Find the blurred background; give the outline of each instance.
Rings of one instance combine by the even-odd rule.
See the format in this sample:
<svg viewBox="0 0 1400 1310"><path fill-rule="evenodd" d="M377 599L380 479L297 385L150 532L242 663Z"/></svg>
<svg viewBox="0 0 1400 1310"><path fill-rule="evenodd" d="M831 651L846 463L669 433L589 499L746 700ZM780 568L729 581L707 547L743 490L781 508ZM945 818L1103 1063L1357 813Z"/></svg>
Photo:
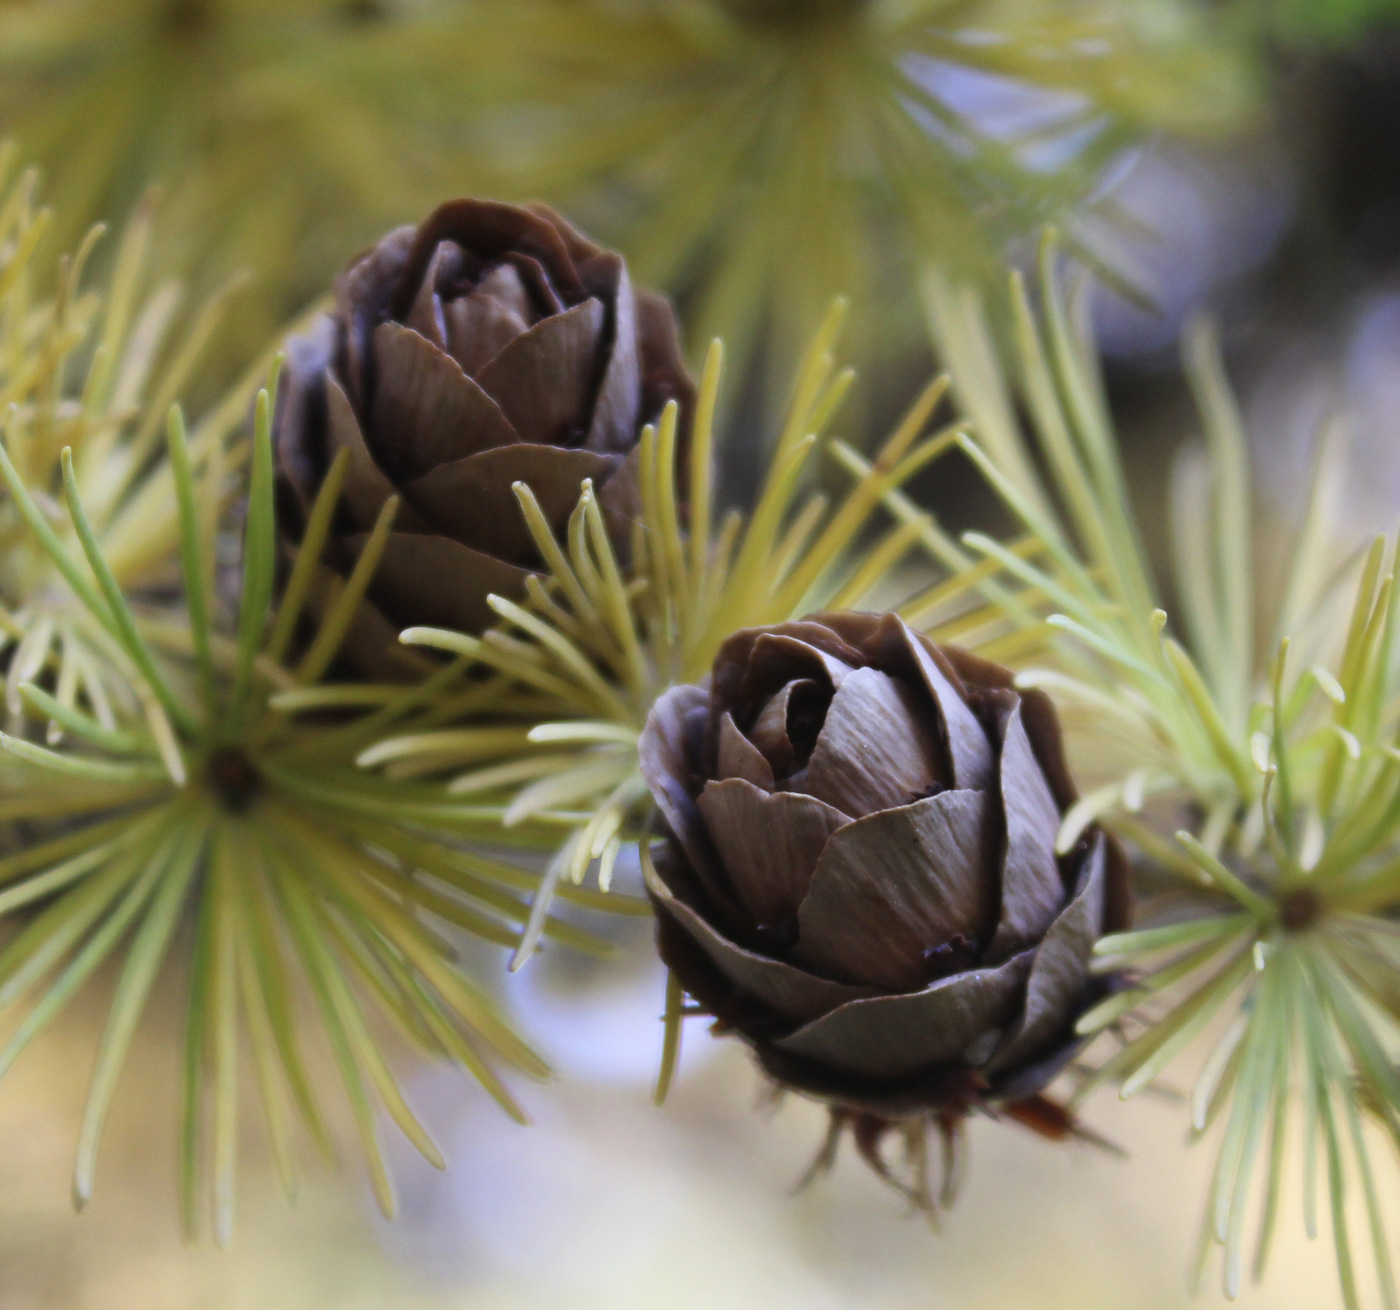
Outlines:
<svg viewBox="0 0 1400 1310"><path fill-rule="evenodd" d="M997 288L1005 259L1025 265L1041 223L1055 221L1098 282L1094 321L1121 435L1148 522L1158 517L1173 451L1197 429L1177 361L1181 328L1196 313L1215 314L1256 453L1264 510L1289 519L1321 424L1342 414L1352 435L1345 495L1355 527L1392 528L1400 506L1400 6L1388 0L1101 0L1097 3L800 0L0 0L0 136L14 136L53 205L52 260L101 217L116 224L157 187L160 269L201 297L247 272L214 364L191 385L212 392L244 369L361 245L456 193L542 198L565 207L679 300L694 353L716 331L732 343L726 480L736 498L752 477L793 353L835 291L854 299L845 351L864 371L844 431L868 444L934 367L915 290L918 270L934 262ZM445 1176L399 1151L400 1220L384 1224L355 1171L315 1170L294 1211L274 1191L264 1143L249 1124L234 1249L180 1244L174 1192L182 978L167 978L120 1089L94 1202L76 1219L65 1186L102 1013L76 1008L0 1087L0 1310L315 1308L735 1307L990 1310L1023 1306L1150 1309L1221 1303L1213 1270L1196 1300L1187 1291L1211 1147L1183 1149L1185 1109L1167 1096L1089 1101L1086 1120L1130 1154L1045 1142L1014 1126L973 1122L968 1179L937 1234L852 1160L794 1192L824 1133L823 1111L794 1099L775 1107L742 1050L691 1026L669 1104L651 1107L664 983L642 926L627 920L618 959L600 966L551 951L502 986L524 1029L558 1066L554 1082L522 1092L535 1125L509 1125L467 1080L424 1067L411 1077L410 1097L451 1162ZM1291 1198L1267 1285L1244 1300L1272 1310L1340 1305L1328 1241L1305 1239ZM991 502L951 460L918 489L953 528L987 519Z"/></svg>
<svg viewBox="0 0 1400 1310"><path fill-rule="evenodd" d="M1151 1096L1122 1105L1111 1092L1088 1103L1085 1116L1098 1132L1132 1147L1126 1160L1089 1145L1048 1143L1011 1124L972 1122L969 1168L960 1199L935 1232L849 1155L799 1193L795 1189L824 1136L824 1112L796 1099L774 1107L741 1049L689 1028L678 1081L664 1109L651 1105L664 979L655 966L576 970L557 954L537 959L513 989L526 1030L556 1058L556 1081L523 1091L535 1123L511 1125L463 1075L423 1069L406 1085L410 1099L448 1158L448 1172L437 1174L408 1148L395 1152L402 1213L392 1225L381 1220L357 1171L308 1170L313 1181L291 1211L273 1186L271 1164L255 1124L240 1144L242 1176L233 1249L181 1246L174 1197L179 1021L171 1003L141 1033L110 1129L94 1202L75 1219L65 1185L96 1027L75 1018L19 1067L0 1098L0 1306L7 1310L169 1310L285 1307L344 1310L525 1310L565 1304L588 1310L707 1310L718 1306L785 1310L1124 1310L1225 1306L1213 1270L1196 1297L1187 1285L1209 1162L1206 1147L1183 1150L1184 1106ZM1245 1292L1245 1303L1283 1310L1340 1305L1328 1243L1307 1241L1291 1194L1267 1285Z"/></svg>
<svg viewBox="0 0 1400 1310"><path fill-rule="evenodd" d="M845 1149L832 1172L799 1186L826 1132L825 1110L795 1097L775 1104L739 1043L713 1038L696 1019L686 1031L677 1081L664 1108L652 1104L665 976L648 949L649 925L630 919L616 935L624 960L600 963L548 948L505 987L523 1029L556 1063L552 1082L519 1089L533 1123L512 1125L463 1073L422 1067L404 1082L408 1098L449 1161L438 1174L383 1123L397 1177L401 1214L391 1223L379 1216L357 1162L339 1170L312 1163L294 1209L278 1193L263 1128L251 1113L240 1143L240 1194L232 1249L180 1243L175 1188L183 978L169 977L138 1037L110 1124L94 1201L75 1217L66 1185L99 1019L76 1011L12 1073L0 1101L0 1306L5 1310L382 1310L534 1310L565 1304L585 1310L709 1310L716 1306L779 1310L1170 1310L1227 1305L1212 1267L1194 1293L1189 1282L1215 1138L1186 1150L1185 1107L1172 1090L1190 1091L1189 1062L1157 1093L1123 1104L1110 1089L1087 1102L1083 1119L1125 1155L1089 1143L1050 1143L1011 1123L971 1121L966 1172L956 1205L932 1227ZM1277 1310L1340 1306L1330 1243L1305 1237L1296 1186L1287 1190L1267 1283L1246 1289L1244 1303ZM329 1073L329 1051L311 1051L312 1067ZM347 1142L352 1128L344 1113L331 1129Z"/></svg>

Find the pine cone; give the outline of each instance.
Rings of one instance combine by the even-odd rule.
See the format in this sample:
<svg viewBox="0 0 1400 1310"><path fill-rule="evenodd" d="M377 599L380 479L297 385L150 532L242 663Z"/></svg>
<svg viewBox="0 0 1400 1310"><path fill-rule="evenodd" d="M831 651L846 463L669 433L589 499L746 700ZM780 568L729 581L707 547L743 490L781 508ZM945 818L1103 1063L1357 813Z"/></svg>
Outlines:
<svg viewBox="0 0 1400 1310"><path fill-rule="evenodd" d="M563 528L587 477L619 530L637 507L635 450L641 429L674 397L686 410L692 394L671 309L663 297L632 289L622 256L597 246L544 206L520 207L469 199L445 203L419 227L400 227L350 264L336 283L336 309L290 346L275 428L285 536L295 539L331 459L344 447L352 452L328 562L348 573L386 499L396 492L404 500L368 596L377 614L364 615L349 645L361 665L378 665L399 628L426 624L477 633L494 621L487 595L517 596L541 562L511 488L517 480L529 484L556 533Z"/></svg>
<svg viewBox="0 0 1400 1310"><path fill-rule="evenodd" d="M659 950L683 986L719 1023L747 1039L776 1083L823 1099L858 1126L933 1116L946 1126L974 1107L1020 1102L1042 1091L1074 1053L1074 1021L1099 990L1087 971L1096 938L1127 923L1125 869L1106 835L1094 828L1062 858L1053 849L1063 813L1074 800L1053 709L1043 693L1015 691L1009 671L954 647L936 646L892 616L845 613L735 633L720 650L709 685L674 687L656 704L641 741L641 765L670 834L649 886L659 916Z"/></svg>

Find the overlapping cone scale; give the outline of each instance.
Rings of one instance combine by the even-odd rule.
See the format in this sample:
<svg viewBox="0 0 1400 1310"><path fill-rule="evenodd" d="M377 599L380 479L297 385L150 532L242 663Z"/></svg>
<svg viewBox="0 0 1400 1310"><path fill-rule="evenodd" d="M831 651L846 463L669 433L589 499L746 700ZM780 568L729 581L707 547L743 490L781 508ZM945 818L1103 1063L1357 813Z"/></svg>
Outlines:
<svg viewBox="0 0 1400 1310"><path fill-rule="evenodd" d="M735 633L722 646L707 685L674 687L657 702L641 741L641 765L667 830L648 886L658 912L660 952L687 991L726 1028L741 1033L779 1084L820 1097L842 1110L896 1119L1030 1097L1046 1086L1075 1051L1074 1022L1096 992L1087 967L1096 938L1127 923L1126 873L1112 841L1093 828L1063 857L1053 847L1062 816L1075 799L1053 710L1043 693L1015 689L1010 672L955 647L935 645L893 615L842 613Z"/></svg>
<svg viewBox="0 0 1400 1310"><path fill-rule="evenodd" d="M332 460L345 449L349 464L328 560L343 573L351 568L388 497L403 499L348 649L351 661L373 677L391 672L396 629L424 624L477 633L494 621L488 595L518 596L541 562L511 486L528 483L554 530L561 531L586 479L591 479L623 553L638 503L637 450L640 431L674 398L687 414L693 390L682 360L674 317L665 298L632 288L622 257L589 241L552 210L465 199L445 203L418 227L400 227L352 262L335 284L335 308L290 345L275 432L285 534L294 539Z"/></svg>

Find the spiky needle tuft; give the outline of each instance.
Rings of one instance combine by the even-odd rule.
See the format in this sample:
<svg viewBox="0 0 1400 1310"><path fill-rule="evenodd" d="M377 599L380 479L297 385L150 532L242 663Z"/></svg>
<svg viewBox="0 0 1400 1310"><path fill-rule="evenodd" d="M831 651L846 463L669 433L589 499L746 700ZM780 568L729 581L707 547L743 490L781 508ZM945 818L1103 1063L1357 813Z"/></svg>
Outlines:
<svg viewBox="0 0 1400 1310"><path fill-rule="evenodd" d="M1043 253L1040 309L1015 281L1011 389L975 294L936 274L926 284L933 325L976 431L962 442L1035 544L1031 554L970 533L964 546L1040 599L1018 622L1045 625L1054 638L1019 681L1051 690L1083 718L1079 765L1102 781L1064 820L1061 850L1097 818L1131 842L1166 895L1147 903L1142 926L1098 944L1102 965L1132 981L1081 1020L1081 1032L1116 1031L1120 1044L1083 1089L1114 1081L1126 1097L1148 1085L1189 1048L1213 1035L1215 1042L1190 1102L1194 1132L1222 1126L1201 1251L1223 1248L1226 1292L1240 1290L1249 1213L1259 1212L1253 1274L1262 1276L1276 1224L1290 1140L1301 1132L1306 1226L1318 1231L1318 1192L1325 1189L1344 1299L1350 1308L1363 1303L1355 1249L1369 1243L1382 1304L1397 1306L1390 1245L1370 1138L1373 1128L1400 1142L1400 932L1400 655L1397 651L1396 543L1379 538L1347 557L1326 511L1336 433L1322 439L1310 506L1294 539L1283 596L1272 602L1258 579L1248 446L1209 328L1198 325L1187 337L1187 363L1206 438L1180 455L1173 491L1174 602L1161 597L1133 509L1089 346L1083 300L1065 300L1048 243ZM1351 1205L1359 1199L1364 1238L1359 1239Z"/></svg>
<svg viewBox="0 0 1400 1310"><path fill-rule="evenodd" d="M33 714L62 726L60 750L11 734L0 735L0 754L8 769L0 816L58 827L0 861L0 916L22 916L0 955L0 1008L32 1002L0 1054L1 1074L108 958L121 962L83 1119L73 1190L79 1205L92 1193L102 1127L135 1027L158 976L176 951L181 921L194 920L188 982L182 1163L185 1221L195 1231L201 1178L209 1180L216 1238L226 1243L232 1228L240 1049L249 1048L273 1153L288 1194L296 1189L294 1118L329 1152L329 1136L294 1003L298 985L309 991L350 1104L379 1204L390 1213L395 1203L377 1126L378 1103L431 1163L442 1157L404 1099L380 1038L385 1026L412 1048L463 1066L514 1118L524 1117L497 1070L505 1065L538 1077L546 1067L453 956L452 929L518 948L538 878L480 848L479 841L551 844L575 819L542 809L502 839L500 807L461 805L425 783L367 775L355 758L387 730L426 731L496 695L491 683L463 684L461 660L414 686L337 685L323 680L388 534L391 504L340 594L324 609L296 659L287 652L300 625L340 479L330 477L279 604L273 605L275 550L269 391L258 393L234 631L223 632L204 507L218 501L218 462L196 463L178 408L169 417L167 478L178 521L177 549L188 619L183 640L125 593L91 517L72 449L62 449L63 490L73 546L62 538L16 468L9 429L0 456L5 487L91 626L118 653L146 712L114 728L58 694L41 667L17 686ZM577 926L548 917L531 927L582 950L607 948ZM590 903L598 894L570 888L573 900Z"/></svg>

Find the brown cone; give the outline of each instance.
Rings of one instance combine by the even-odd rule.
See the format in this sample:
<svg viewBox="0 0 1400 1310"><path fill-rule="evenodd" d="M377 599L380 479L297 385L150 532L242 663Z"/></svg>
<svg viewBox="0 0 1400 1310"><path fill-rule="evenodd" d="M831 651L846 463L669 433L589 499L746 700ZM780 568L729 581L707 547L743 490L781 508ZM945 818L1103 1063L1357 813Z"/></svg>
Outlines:
<svg viewBox="0 0 1400 1310"><path fill-rule="evenodd" d="M957 648L935 645L892 616L845 613L736 633L721 648L708 685L675 687L657 702L641 740L641 765L668 832L648 885L658 913L660 951L684 988L726 1029L744 1036L778 1084L824 1099L842 1121L865 1125L929 1117L945 1131L970 1108L1025 1103L1050 1082L1075 1051L1074 1021L1099 992L1088 968L1095 939L1127 924L1126 874L1115 844L1095 827L1064 857L1053 846L1063 814L1075 799L1052 706L1040 692L1015 690L1010 672Z"/></svg>
<svg viewBox="0 0 1400 1310"><path fill-rule="evenodd" d="M336 283L336 309L290 345L275 425L284 537L296 541L329 463L343 448L350 451L346 481L326 564L348 573L387 497L397 493L403 502L362 616L346 645L350 660L368 677L392 676L404 655L383 638L411 625L431 625L478 633L494 620L487 595L519 596L541 562L510 487L518 480L529 484L556 533L562 529L586 479L592 479L621 549L636 500L635 450L641 429L673 398L687 411L693 394L671 309L662 297L632 289L622 256L593 244L546 206L520 207L468 199L445 203L417 228L399 228L350 264Z"/></svg>

